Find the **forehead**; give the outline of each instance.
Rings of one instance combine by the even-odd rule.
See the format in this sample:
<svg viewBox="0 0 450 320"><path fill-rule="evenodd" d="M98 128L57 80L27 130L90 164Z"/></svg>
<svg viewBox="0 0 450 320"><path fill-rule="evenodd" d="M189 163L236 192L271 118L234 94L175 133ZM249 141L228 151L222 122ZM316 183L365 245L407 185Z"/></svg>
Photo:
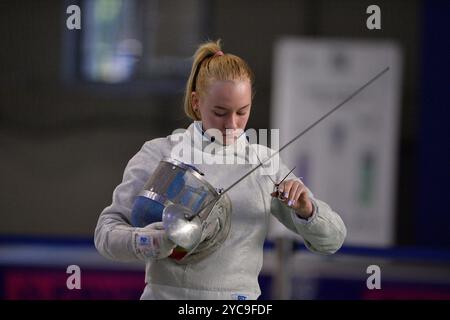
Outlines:
<svg viewBox="0 0 450 320"><path fill-rule="evenodd" d="M251 85L249 80L213 80L210 84L206 94L207 100L214 100L214 102L224 104L224 106L233 106L236 104L249 104L251 100Z"/></svg>

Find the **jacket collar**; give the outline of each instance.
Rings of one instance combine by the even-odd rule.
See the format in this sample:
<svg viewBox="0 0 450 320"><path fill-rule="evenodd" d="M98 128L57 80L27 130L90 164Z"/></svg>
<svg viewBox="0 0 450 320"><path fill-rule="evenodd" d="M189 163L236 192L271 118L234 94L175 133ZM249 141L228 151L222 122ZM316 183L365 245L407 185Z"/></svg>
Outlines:
<svg viewBox="0 0 450 320"><path fill-rule="evenodd" d="M187 129L187 130L191 136L192 141L195 148L205 152L205 150L212 150L226 154L236 152L240 154L241 152L245 152L245 148L248 144L247 137L245 132L232 144L228 145L224 145L220 142L213 139L203 129L201 121L194 121Z"/></svg>

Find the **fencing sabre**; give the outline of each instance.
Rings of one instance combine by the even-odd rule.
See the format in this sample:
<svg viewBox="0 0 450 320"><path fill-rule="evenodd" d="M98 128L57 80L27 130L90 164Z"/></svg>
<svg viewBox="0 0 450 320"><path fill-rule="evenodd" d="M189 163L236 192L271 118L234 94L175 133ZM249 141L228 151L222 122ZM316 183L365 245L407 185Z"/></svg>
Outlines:
<svg viewBox="0 0 450 320"><path fill-rule="evenodd" d="M298 134L283 146L277 151L263 161L258 165L250 170L245 174L221 192L213 199L203 205L198 211L199 212L206 208L210 205L218 201L220 198L222 196L255 171L265 163L279 153L306 133L322 121L344 105L353 98L361 92L367 87L389 71L390 67L387 67L377 74L350 95L344 100L310 125L305 129ZM295 169L294 167L289 173L283 180Z"/></svg>

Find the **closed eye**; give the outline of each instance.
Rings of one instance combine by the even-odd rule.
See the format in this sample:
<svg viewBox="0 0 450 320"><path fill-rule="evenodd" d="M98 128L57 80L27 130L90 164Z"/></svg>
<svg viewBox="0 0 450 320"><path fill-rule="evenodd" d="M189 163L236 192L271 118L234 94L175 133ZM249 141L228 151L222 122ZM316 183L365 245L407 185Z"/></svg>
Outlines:
<svg viewBox="0 0 450 320"><path fill-rule="evenodd" d="M221 114L216 112L214 112L215 115L219 117L222 117L226 115L226 112L225 114ZM242 116L244 116L248 113L244 112L238 112L237 115Z"/></svg>

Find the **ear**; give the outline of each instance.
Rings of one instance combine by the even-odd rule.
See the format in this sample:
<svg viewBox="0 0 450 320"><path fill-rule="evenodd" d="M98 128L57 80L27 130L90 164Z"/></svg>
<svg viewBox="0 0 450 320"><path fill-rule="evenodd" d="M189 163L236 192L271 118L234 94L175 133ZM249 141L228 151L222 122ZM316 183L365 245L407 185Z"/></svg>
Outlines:
<svg viewBox="0 0 450 320"><path fill-rule="evenodd" d="M198 108L199 100L198 94L194 91L192 92L191 93L191 99L193 108Z"/></svg>
<svg viewBox="0 0 450 320"><path fill-rule="evenodd" d="M194 90L191 94L192 108L195 114L198 118L199 119L201 119L201 115L199 109L199 96Z"/></svg>

